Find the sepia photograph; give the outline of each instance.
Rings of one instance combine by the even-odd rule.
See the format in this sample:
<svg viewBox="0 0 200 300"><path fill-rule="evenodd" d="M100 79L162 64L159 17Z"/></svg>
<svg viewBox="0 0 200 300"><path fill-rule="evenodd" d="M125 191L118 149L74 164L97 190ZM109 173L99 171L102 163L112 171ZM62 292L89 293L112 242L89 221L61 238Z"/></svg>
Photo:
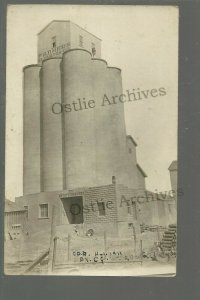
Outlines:
<svg viewBox="0 0 200 300"><path fill-rule="evenodd" d="M183 190L177 187L178 84L178 44L179 10L177 6L141 5L27 5L8 5L7 12L6 78L6 138L4 236L4 271L5 275L122 276L176 276L177 242L177 198L183 197Z"/></svg>

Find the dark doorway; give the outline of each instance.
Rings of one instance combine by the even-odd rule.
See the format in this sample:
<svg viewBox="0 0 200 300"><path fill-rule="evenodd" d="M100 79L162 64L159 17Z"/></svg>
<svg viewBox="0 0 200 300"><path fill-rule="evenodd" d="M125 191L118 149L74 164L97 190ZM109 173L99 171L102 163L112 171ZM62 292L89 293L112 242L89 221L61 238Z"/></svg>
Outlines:
<svg viewBox="0 0 200 300"><path fill-rule="evenodd" d="M75 197L62 198L63 209L64 208L65 215L69 224L82 224L83 222L83 201L82 196L77 196Z"/></svg>

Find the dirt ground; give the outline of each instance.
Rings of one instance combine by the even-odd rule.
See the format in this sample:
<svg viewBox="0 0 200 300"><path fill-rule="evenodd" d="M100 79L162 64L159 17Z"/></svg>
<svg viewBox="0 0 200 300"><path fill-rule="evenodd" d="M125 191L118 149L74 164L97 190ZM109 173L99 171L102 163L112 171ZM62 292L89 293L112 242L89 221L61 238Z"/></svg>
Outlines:
<svg viewBox="0 0 200 300"><path fill-rule="evenodd" d="M56 269L51 275L72 275L101 276L157 276L175 276L176 272L176 264L175 260L167 262L163 263L155 261L145 261L141 264L140 262L114 263L110 263L102 264L101 263L95 264L91 264L73 265L63 266L62 269Z"/></svg>
<svg viewBox="0 0 200 300"><path fill-rule="evenodd" d="M47 264L39 267L40 268L36 267L33 271L25 275L48 275L71 276L157 276L155 277L161 276L170 277L176 275L176 261L171 259L169 262L147 261L143 261L143 263L138 262L116 263L111 263L75 264L60 265L56 266L53 272L49 273L48 272ZM23 274L23 270L27 266L20 266L18 269L16 265L11 268L9 267L5 273L9 275L18 275Z"/></svg>

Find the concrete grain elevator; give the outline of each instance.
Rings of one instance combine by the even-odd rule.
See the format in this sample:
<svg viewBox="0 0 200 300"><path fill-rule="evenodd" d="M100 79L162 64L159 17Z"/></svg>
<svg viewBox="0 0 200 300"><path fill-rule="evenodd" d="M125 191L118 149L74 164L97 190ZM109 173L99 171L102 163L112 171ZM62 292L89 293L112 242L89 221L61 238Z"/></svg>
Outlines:
<svg viewBox="0 0 200 300"><path fill-rule="evenodd" d="M51 21L38 35L38 64L24 67L24 170L23 191L24 195L43 192L58 191L75 188L105 185L112 183L112 178L116 178L117 182L130 187L138 187L135 179L134 168L130 166L127 154L127 142L123 103L112 105L101 105L104 94L110 99L114 96L123 94L122 87L121 70L117 68L108 66L106 61L101 58L101 40L80 27L69 21ZM79 101L85 101L93 100L93 107L81 110L58 113L53 113L52 108L55 104L61 108L67 105L72 105L73 101Z"/></svg>

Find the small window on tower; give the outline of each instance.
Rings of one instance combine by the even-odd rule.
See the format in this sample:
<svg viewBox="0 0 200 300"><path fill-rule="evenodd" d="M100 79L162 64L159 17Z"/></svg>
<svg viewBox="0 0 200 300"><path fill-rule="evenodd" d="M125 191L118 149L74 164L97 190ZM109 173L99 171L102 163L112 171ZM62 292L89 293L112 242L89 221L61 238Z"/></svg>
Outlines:
<svg viewBox="0 0 200 300"><path fill-rule="evenodd" d="M130 147L129 149L129 153L132 153L132 149Z"/></svg>
<svg viewBox="0 0 200 300"><path fill-rule="evenodd" d="M95 44L94 43L91 44L92 48L92 54L94 57L96 53Z"/></svg>
<svg viewBox="0 0 200 300"><path fill-rule="evenodd" d="M52 47L55 48L56 46L56 36L52 37Z"/></svg>
<svg viewBox="0 0 200 300"><path fill-rule="evenodd" d="M99 216L105 216L105 203L103 202L97 202L98 208Z"/></svg>
<svg viewBox="0 0 200 300"><path fill-rule="evenodd" d="M82 47L83 47L83 36L80 35L79 38L79 46Z"/></svg>

